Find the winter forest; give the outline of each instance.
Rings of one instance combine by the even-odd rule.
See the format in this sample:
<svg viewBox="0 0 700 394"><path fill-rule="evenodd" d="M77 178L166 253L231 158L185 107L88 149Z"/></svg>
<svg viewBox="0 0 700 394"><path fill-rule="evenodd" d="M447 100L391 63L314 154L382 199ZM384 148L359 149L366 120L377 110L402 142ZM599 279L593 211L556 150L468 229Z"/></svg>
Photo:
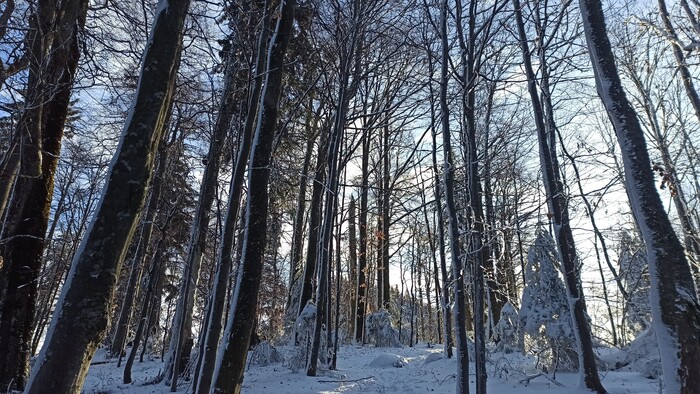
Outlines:
<svg viewBox="0 0 700 394"><path fill-rule="evenodd" d="M700 0L663 0L0 0L0 393L406 393L700 393L700 93Z"/></svg>

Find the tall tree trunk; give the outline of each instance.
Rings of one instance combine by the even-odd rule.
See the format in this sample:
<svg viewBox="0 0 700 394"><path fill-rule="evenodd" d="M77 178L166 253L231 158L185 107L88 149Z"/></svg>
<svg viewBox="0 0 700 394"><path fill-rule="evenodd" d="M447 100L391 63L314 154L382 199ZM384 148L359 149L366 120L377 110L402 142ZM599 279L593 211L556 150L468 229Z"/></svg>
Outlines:
<svg viewBox="0 0 700 394"><path fill-rule="evenodd" d="M64 1L59 5L46 1L39 3L38 29L47 29L43 31L37 31L34 44L50 49L51 57L44 49L31 52L40 56L37 60L39 69L32 69L29 75L28 93L31 107L26 108L22 116L27 120L18 124L23 140L20 152L19 173L9 200L0 239L0 391L24 388L28 375L34 318L38 291L38 277L40 273L54 185L54 177L60 153L64 127L67 117L71 93L79 58L79 34L83 31L87 10L87 2L83 0ZM61 14L59 18L50 25L43 25L44 12ZM35 77L40 80L32 82Z"/></svg>
<svg viewBox="0 0 700 394"><path fill-rule="evenodd" d="M179 207L176 203L167 216L164 224L160 229L160 237L155 247L155 251L150 264L148 281L146 286L139 316L139 320L130 351L125 364L123 375L123 383L128 384L132 382L131 371L140 345L143 340L143 348L147 348L149 321L152 317L152 311L160 299L160 289L165 278L163 274L165 266L164 259L166 236L166 231L175 211ZM160 165L167 166L166 162L165 154Z"/></svg>
<svg viewBox="0 0 700 394"><path fill-rule="evenodd" d="M25 393L56 392L68 393L80 391L91 359L103 337L109 324L109 314L124 255L133 236L144 201L158 146L161 140L169 114L182 47L183 26L189 0L161 0L144 57L136 95L124 126L120 143L107 176L105 188L89 229L74 260L48 332L46 342L36 362Z"/></svg>
<svg viewBox="0 0 700 394"><path fill-rule="evenodd" d="M141 233L136 247L137 249L132 260L132 265L116 329L111 346L111 356L118 355L120 362L124 348L129 326L131 322L133 303L137 295L143 268L148 249L150 244L159 201L162 189L161 184L164 176L168 158L168 149L160 149L158 163L153 178L151 188L151 194L149 198L148 207L142 223Z"/></svg>
<svg viewBox="0 0 700 394"><path fill-rule="evenodd" d="M342 68L337 110L334 116L334 122L328 140L328 149L325 160L327 171L327 181L325 189L323 225L318 244L318 252L316 264L319 270L317 277L319 283L316 294L316 305L320 307L328 301L327 285L330 256L330 244L333 231L333 221L337 208L336 197L338 189L341 168L340 167L341 143L343 136L349 102L354 93L349 84L352 67L357 56L356 49L358 33L359 5L359 0L353 1L353 32L351 33L349 55L344 57ZM316 376L316 372L320 346L320 336L324 317L319 308L316 316L314 333L307 362L307 376Z"/></svg>
<svg viewBox="0 0 700 394"><path fill-rule="evenodd" d="M357 315L357 296L358 276L357 263L358 259L357 252L357 236L356 223L357 219L356 210L356 204L355 197L351 195L349 204L348 233L349 265L348 284L350 295L350 307L347 332L351 333L351 334L355 340L354 332L356 323L355 322Z"/></svg>
<svg viewBox="0 0 700 394"><path fill-rule="evenodd" d="M584 29L595 76L598 93L604 104L620 145L625 171L627 192L647 248L652 298L651 305L654 329L660 350L665 387L669 393L691 394L700 392L700 308L689 265L679 241L666 214L660 197L657 193L644 135L635 112L625 95L607 34L602 6L600 0L580 0L580 5Z"/></svg>
<svg viewBox="0 0 700 394"><path fill-rule="evenodd" d="M453 288L455 300L454 319L454 325L456 336L457 359L456 392L462 394L469 394L469 368L468 345L465 323L466 323L466 312L465 289L463 274L463 267L460 244L459 225L454 198L454 162L449 125L449 110L447 97L448 79L449 45L447 33L447 23L449 2L446 0L441 3L441 33L442 47L440 85L440 103L442 123L443 152L444 156L443 181L448 219L448 229L453 278ZM444 298L443 303L447 302Z"/></svg>
<svg viewBox="0 0 700 394"><path fill-rule="evenodd" d="M484 322L485 305L484 282L484 265L490 262L488 245L484 244L484 218L482 198L476 130L475 93L477 80L476 67L477 35L476 31L477 9L477 0L470 0L467 29L468 34L465 38L462 25L462 10L461 1L457 1L456 6L457 31L461 49L462 67L462 74L464 87L462 95L462 119L466 133L463 137L464 144L463 149L466 156L468 206L469 210L468 219L469 234L468 239L468 252L473 283L473 315L475 348L476 392L480 394L485 394L487 381L485 344L487 339Z"/></svg>
<svg viewBox="0 0 700 394"><path fill-rule="evenodd" d="M532 103L535 121L537 128L541 164L549 208L553 216L555 233L560 256L562 260L565 280L568 292L570 310L574 327L574 333L578 342L579 364L579 369L586 387L599 393L607 392L599 379L590 328L587 316L585 301L581 286L580 275L578 268L579 262L569 221L568 207L558 170L557 157L552 155L554 148L550 142L556 137L554 129L547 129L537 88L535 75L531 62L530 53L519 0L513 0L525 72L528 80L528 89Z"/></svg>
<svg viewBox="0 0 700 394"><path fill-rule="evenodd" d="M431 131L432 147L431 151L434 191L435 209L437 220L435 227L437 232L437 240L432 241L437 244L439 253L440 267L440 273L442 278L441 297L441 307L444 319L444 350L446 357L451 358L452 354L453 339L452 332L452 315L450 303L449 285L450 281L447 268L446 257L445 238L443 222L443 209L440 186L441 184L437 156L437 152L438 148L437 139L436 115L434 102L431 102ZM432 57L430 57L430 67L432 75L433 64ZM445 25L443 34L446 34L446 21L444 21ZM438 283L436 274L436 290ZM448 82L444 81L440 83L446 84ZM443 46L447 44L442 41ZM430 86L432 93L432 83Z"/></svg>
<svg viewBox="0 0 700 394"><path fill-rule="evenodd" d="M326 136L322 136L318 149L312 191L312 197L310 205L310 211L307 250L306 259L303 274L302 288L300 294L297 317L301 314L307 302L312 299L314 288L313 286L316 273L319 236L321 224L323 201L323 194L325 178L325 172L324 168L325 164L328 140ZM295 343L298 341L295 334Z"/></svg>
<svg viewBox="0 0 700 394"><path fill-rule="evenodd" d="M196 393L208 393L210 389L214 371L218 346L221 335L226 298L229 279L233 264L233 250L239 211L241 205L246 168L248 163L259 105L262 88L265 65L265 49L268 41L270 17L266 1L262 19L263 24L258 43L258 55L256 61L254 82L251 92L248 109L229 189L229 195L224 222L224 227L219 245L218 262L212 293L209 318L204 327L206 331L204 353L199 355L202 359L195 389Z"/></svg>
<svg viewBox="0 0 700 394"><path fill-rule="evenodd" d="M18 120L14 133L15 144L11 146L0 170L0 219L3 219L10 200L13 186L18 173L27 177L40 177L42 169L42 121L44 108L51 94L52 84L59 81L51 80L46 76L61 70L52 70L45 69L54 38L54 34L61 18L58 14L59 4L57 0L43 0L36 3L36 11L29 16L29 28L26 38L26 55L28 71L26 89L27 93L23 105L23 109ZM67 46L63 46L60 41L57 48L63 47L60 57L66 58ZM70 6L75 7L79 6L76 2L72 2ZM0 270L0 279L6 275ZM63 39L71 39L68 35ZM76 18L71 23L75 24Z"/></svg>
<svg viewBox="0 0 700 394"><path fill-rule="evenodd" d="M381 307L388 310L390 303L390 257L389 248L390 210L391 188L390 184L389 131L388 118L383 126L382 141L382 162L383 160L382 168L381 219L381 236L380 241L382 263L381 261L382 288L378 290L381 291L383 303Z"/></svg>
<svg viewBox="0 0 700 394"><path fill-rule="evenodd" d="M306 213L306 199L309 171L310 166L313 153L313 148L316 138L313 136L309 135L307 141L304 160L299 180L299 191L294 219L292 241L290 256L290 282L288 291L287 308L291 308L293 290L296 285L302 260L303 248L303 236L304 224ZM306 118L306 130L310 131L311 113L311 109Z"/></svg>
<svg viewBox="0 0 700 394"><path fill-rule="evenodd" d="M192 334L191 330L194 304L201 265L209 230L210 213L216 192L218 176L220 169L223 149L237 102L236 90L240 88L236 83L234 64L236 57L231 53L226 69L226 76L213 134L209 145L204 172L199 193L199 200L192 223L182 277L179 286L178 297L164 370L165 383L170 383L174 391L180 369L173 366L182 366L182 355L191 353L191 348L183 349L186 344L192 344Z"/></svg>
<svg viewBox="0 0 700 394"><path fill-rule="evenodd" d="M359 233L358 279L357 280L357 302L354 340L359 343L363 343L364 331L365 314L367 307L367 300L368 296L367 287L367 272L368 274L367 257L368 250L367 225L368 195L369 189L369 157L370 143L368 130L363 127L362 136L362 141L361 178L360 205L358 221Z"/></svg>
<svg viewBox="0 0 700 394"><path fill-rule="evenodd" d="M275 31L270 39L265 78L261 95L256 129L250 155L248 175L248 197L246 209L246 225L243 249L235 291L231 304L226 330L219 350L221 354L216 363L213 388L209 391L215 393L240 393L242 387L244 367L251 335L253 331L264 257L267 243L267 221L269 198L268 184L270 176L270 166L278 114L278 109L282 88L285 56L293 30L293 23L296 5L296 0L290 0L280 4L279 17Z"/></svg>

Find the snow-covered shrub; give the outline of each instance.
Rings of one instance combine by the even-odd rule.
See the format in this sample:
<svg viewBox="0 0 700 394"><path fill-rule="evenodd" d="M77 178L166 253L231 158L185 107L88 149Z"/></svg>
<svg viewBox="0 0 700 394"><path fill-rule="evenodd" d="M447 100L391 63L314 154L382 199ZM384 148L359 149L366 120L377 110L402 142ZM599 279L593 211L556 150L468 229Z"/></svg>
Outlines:
<svg viewBox="0 0 700 394"><path fill-rule="evenodd" d="M560 273L560 268L557 251L554 240L544 229L538 229L535 241L528 251L528 260L525 276L525 288L523 292L519 316L521 328L531 339L531 350L537 353L539 360L547 370L557 370L572 371L578 369L578 355L575 349L575 341L566 289Z"/></svg>
<svg viewBox="0 0 700 394"><path fill-rule="evenodd" d="M496 351L507 353L511 353L518 347L519 333L518 327L519 323L518 315L517 311L509 300L502 308L499 321L494 328L494 333L493 338L496 343Z"/></svg>
<svg viewBox="0 0 700 394"><path fill-rule="evenodd" d="M661 364L658 345L652 326L642 332L626 347L605 357L605 361L616 370L636 371L648 378L656 379L662 375Z"/></svg>
<svg viewBox="0 0 700 394"><path fill-rule="evenodd" d="M366 318L366 331L368 339L378 347L401 347L398 331L391 326L391 317L389 313L386 309L382 309L374 313L368 314Z"/></svg>
<svg viewBox="0 0 700 394"><path fill-rule="evenodd" d="M254 365L259 365L263 366L271 364L283 362L284 358L280 352L273 346L271 345L269 341L263 341L256 346L252 351L250 357L250 363Z"/></svg>
<svg viewBox="0 0 700 394"><path fill-rule="evenodd" d="M311 347L311 344L315 322L316 311L317 311L316 305L309 301L305 306L301 313L296 320L294 329L297 342L290 357L288 359L287 366L294 371L298 371L303 369L306 367L307 357Z"/></svg>
<svg viewBox="0 0 700 394"><path fill-rule="evenodd" d="M444 354L442 353L431 353L425 358L424 363L424 365L426 365L442 359L445 358Z"/></svg>
<svg viewBox="0 0 700 394"><path fill-rule="evenodd" d="M400 368L405 366L409 363L403 357L393 354L384 353L377 356L369 365L370 367L379 368L385 368L389 367Z"/></svg>
<svg viewBox="0 0 700 394"><path fill-rule="evenodd" d="M287 362L287 366L294 371L305 369L313 338L314 332L317 309L315 304L310 301L308 301L297 320L295 330L298 343L294 348ZM327 364L327 344L325 340L321 340L319 352L319 357L322 364ZM326 331L324 326L321 333L321 337L325 338Z"/></svg>

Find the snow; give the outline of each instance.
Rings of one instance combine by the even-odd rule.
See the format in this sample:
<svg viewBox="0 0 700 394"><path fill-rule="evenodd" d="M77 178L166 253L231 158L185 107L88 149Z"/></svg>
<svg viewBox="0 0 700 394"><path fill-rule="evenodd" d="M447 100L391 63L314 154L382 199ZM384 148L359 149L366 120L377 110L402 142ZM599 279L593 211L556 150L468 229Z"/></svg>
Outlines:
<svg viewBox="0 0 700 394"><path fill-rule="evenodd" d="M243 388L243 393L288 394L333 393L454 393L457 360L442 357L441 346L428 347L424 342L414 347L386 348L352 345L342 346L339 351L337 370L320 370L318 377L308 377L302 372L292 372L283 362L264 365L249 365L245 373ZM494 353L489 354L487 369L489 373L488 392L496 394L507 393L535 394L540 393L563 394L582 394L590 392L580 386L578 373L556 373L556 381L552 375L542 375L535 367L536 359L532 356L524 356L519 353ZM122 368L116 368L116 359L106 360L99 353L89 371L84 393L123 393L144 394L169 392L169 388L159 385L147 385L149 381L158 375L164 364L159 359L134 363L134 383L127 385L121 384ZM627 368L627 370L601 372L601 378L607 390L612 393L653 394L659 391L659 380L649 379L640 373ZM293 346L276 347L282 354L287 355L295 351ZM470 384L474 388L474 364L470 363ZM178 393L184 393L191 388L186 384L180 384ZM616 358L616 352L608 351L607 358ZM395 361L400 361L403 367L393 367Z"/></svg>

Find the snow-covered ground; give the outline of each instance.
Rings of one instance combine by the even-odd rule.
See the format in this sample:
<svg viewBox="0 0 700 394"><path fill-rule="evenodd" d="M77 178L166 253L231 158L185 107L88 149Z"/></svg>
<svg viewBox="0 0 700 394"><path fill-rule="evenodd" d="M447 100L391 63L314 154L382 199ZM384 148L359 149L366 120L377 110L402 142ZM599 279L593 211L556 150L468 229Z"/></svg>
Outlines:
<svg viewBox="0 0 700 394"><path fill-rule="evenodd" d="M441 348L420 344L416 347L390 348L376 348L369 346L344 346L339 350L337 370L323 371L316 377L307 377L304 372L292 372L283 362L264 366L250 365L245 376L243 393L287 394L328 393L454 393L455 383L456 360L441 358ZM490 355L488 389L489 393L530 393L573 394L590 392L580 387L578 374L568 373L556 373L556 381L551 374L531 378L539 373L534 367L534 358L513 354L505 355L498 353ZM160 361L135 362L133 370L134 383L126 385L121 384L123 368L116 368L116 360L106 360L98 354L89 371L84 391L89 394L126 393L140 394L153 393L169 393L170 389L162 384L146 384L159 373L162 366ZM601 371L601 380L610 393L650 394L659 392L659 382L634 371ZM284 347L278 349L288 357L293 349ZM178 392L185 393L190 388L182 383Z"/></svg>

